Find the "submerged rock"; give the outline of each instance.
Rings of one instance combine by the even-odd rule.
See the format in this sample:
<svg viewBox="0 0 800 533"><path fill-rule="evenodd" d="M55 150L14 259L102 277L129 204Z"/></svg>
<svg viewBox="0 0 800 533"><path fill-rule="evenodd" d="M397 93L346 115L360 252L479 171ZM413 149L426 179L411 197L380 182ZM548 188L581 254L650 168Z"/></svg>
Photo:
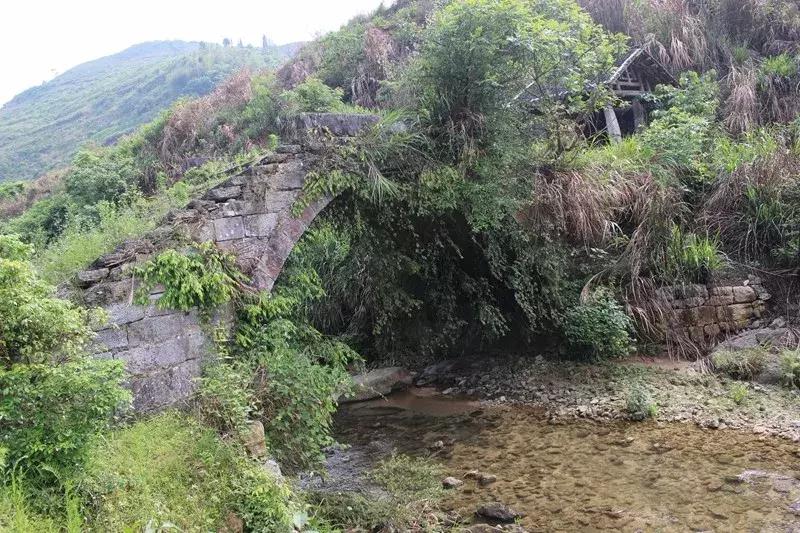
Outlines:
<svg viewBox="0 0 800 533"><path fill-rule="evenodd" d="M482 505L477 509L476 514L480 517L505 523L512 523L518 518L522 518L526 514L519 512L508 506L499 502L493 502Z"/></svg>
<svg viewBox="0 0 800 533"><path fill-rule="evenodd" d="M413 376L407 369L400 367L388 367L373 370L353 377L354 385L355 383L354 392L340 400L344 403L364 401L381 397L396 391L406 389L412 382Z"/></svg>

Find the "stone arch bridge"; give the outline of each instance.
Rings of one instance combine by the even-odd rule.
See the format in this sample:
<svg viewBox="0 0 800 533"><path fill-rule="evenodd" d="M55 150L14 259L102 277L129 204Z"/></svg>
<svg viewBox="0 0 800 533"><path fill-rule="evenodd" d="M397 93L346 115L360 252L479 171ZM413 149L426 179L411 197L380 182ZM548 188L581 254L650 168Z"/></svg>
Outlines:
<svg viewBox="0 0 800 533"><path fill-rule="evenodd" d="M185 209L169 214L161 226L143 238L126 242L111 253L97 259L90 268L78 274L77 281L82 290L80 295L85 305L104 307L109 315L109 323L98 333L94 348L96 357L123 360L126 366L136 411L154 411L185 401L191 396L204 359L210 353L211 345L197 313L158 309L154 303L161 294L154 290L150 295L151 305L141 306L132 303L137 284L131 275L132 267L164 249L179 235L197 242L213 241L220 247L234 254L242 270L250 276L254 287L261 290L271 290L293 248L313 220L330 202L332 198L322 198L312 203L298 216L293 216L292 207L300 197L306 177L319 157L320 134L336 137L341 143L378 121L376 116L321 113L299 115L287 129L287 136L293 144L283 144L267 155L237 171L222 183L210 189L200 198L192 200Z"/></svg>

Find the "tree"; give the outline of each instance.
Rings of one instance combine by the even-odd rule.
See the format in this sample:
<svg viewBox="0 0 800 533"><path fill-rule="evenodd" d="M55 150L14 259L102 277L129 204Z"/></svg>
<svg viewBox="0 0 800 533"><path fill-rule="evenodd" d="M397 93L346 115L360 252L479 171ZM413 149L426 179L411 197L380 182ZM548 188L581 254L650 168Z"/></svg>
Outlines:
<svg viewBox="0 0 800 533"><path fill-rule="evenodd" d="M237 43L237 47L242 48L244 47L242 39L240 38Z"/></svg>
<svg viewBox="0 0 800 533"><path fill-rule="evenodd" d="M270 48L271 47L271 43L269 39L268 39L266 35L262 35L262 49L266 50Z"/></svg>
<svg viewBox="0 0 800 533"><path fill-rule="evenodd" d="M437 13L427 31L411 82L430 121L435 136L444 135L458 157L464 149L479 149L491 142L488 132L512 119L512 114L524 111L515 98L525 92L528 100L535 99L542 116L550 116L565 105L577 107L581 101L563 103L559 97L562 93L582 94L589 83L597 81L609 73L623 44L621 38L611 37L571 0L467 0L451 3Z"/></svg>
<svg viewBox="0 0 800 533"><path fill-rule="evenodd" d="M223 39L222 43L224 47L228 47L231 46L232 42L231 39L230 39L226 37L226 38Z"/></svg>

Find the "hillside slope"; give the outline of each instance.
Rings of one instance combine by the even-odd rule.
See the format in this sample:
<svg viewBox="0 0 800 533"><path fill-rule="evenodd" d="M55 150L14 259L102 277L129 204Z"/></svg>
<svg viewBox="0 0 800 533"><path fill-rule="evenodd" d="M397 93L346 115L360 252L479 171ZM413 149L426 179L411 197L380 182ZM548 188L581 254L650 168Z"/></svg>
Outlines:
<svg viewBox="0 0 800 533"><path fill-rule="evenodd" d="M180 97L204 95L233 72L243 67L260 68L278 66L298 48L293 44L268 48L226 47L195 42L173 41L161 41L138 44L119 53L82 64L39 86L28 89L0 108L0 181L15 179L30 179L67 162L80 144L89 141L104 144L150 120Z"/></svg>

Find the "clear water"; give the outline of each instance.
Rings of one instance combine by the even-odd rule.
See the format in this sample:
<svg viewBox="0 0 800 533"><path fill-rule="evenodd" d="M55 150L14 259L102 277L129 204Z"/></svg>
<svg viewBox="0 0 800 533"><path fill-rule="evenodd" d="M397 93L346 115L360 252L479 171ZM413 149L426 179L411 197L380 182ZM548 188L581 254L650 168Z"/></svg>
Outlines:
<svg viewBox="0 0 800 533"><path fill-rule="evenodd" d="M481 503L500 501L528 515L519 522L531 531L800 531L800 445L783 440L727 430L705 430L686 424L568 422L551 424L538 411L517 407L482 408L475 402L448 399L414 390L391 398L344 407L338 417L339 441L353 445L354 454L368 452L375 461L392 450L433 457L444 465L449 475L465 480L463 487L449 493L444 507L470 519ZM474 470L497 476L496 483L483 487L463 476Z"/></svg>

